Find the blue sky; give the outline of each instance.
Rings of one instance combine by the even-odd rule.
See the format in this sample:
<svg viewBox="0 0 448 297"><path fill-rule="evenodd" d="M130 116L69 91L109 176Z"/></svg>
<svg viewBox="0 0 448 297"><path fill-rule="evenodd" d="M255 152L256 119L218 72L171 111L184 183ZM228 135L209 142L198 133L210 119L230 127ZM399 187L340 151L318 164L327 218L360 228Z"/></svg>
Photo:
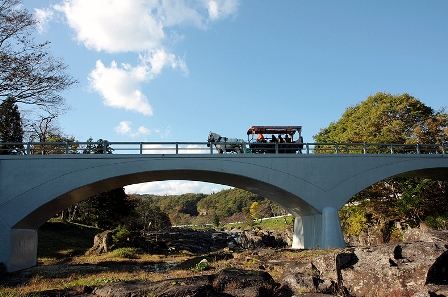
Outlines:
<svg viewBox="0 0 448 297"><path fill-rule="evenodd" d="M154 1L90 0L24 0L23 4L42 21L35 40L50 40L52 55L64 58L70 74L80 81L79 85L64 94L71 109L58 120L63 133L85 142L89 137L114 141L206 141L209 130L228 137L245 138L250 125L302 125L304 140L312 143L312 137L331 122L338 120L346 108L366 99L369 95L384 91L394 94L409 93L435 109L447 106L448 82L448 1L310 1L288 0L283 1L201 0ZM203 183L171 181L127 187L128 192L167 194L191 192L210 192L223 187Z"/></svg>

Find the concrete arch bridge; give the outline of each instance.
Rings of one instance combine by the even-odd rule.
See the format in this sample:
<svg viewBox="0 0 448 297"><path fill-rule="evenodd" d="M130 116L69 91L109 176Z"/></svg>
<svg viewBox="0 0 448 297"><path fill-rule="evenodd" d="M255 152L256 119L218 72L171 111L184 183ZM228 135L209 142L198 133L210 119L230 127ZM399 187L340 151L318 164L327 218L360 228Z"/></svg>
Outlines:
<svg viewBox="0 0 448 297"><path fill-rule="evenodd" d="M374 183L393 176L415 176L448 181L448 157L444 146L432 146L423 154L423 145L407 147L405 154L387 154L371 153L364 148L372 148L361 143L357 154L347 154L348 147L339 145L305 144L306 154L213 154L213 149L207 148L206 143L109 143L115 150L115 154L75 154L79 147L66 143L50 148L42 144L25 144L24 153L19 155L0 155L0 261L6 264L9 272L37 265L37 229L55 214L72 205L93 195L112 189L136 183L169 180L191 180L223 184L254 192L279 204L295 216L293 248L324 248L345 246L337 211L355 194ZM403 149L403 145L383 145L389 153ZM312 152L324 148L331 149L331 153L317 154ZM66 154L37 154L41 152L54 153L62 149ZM349 151L355 152L351 143Z"/></svg>

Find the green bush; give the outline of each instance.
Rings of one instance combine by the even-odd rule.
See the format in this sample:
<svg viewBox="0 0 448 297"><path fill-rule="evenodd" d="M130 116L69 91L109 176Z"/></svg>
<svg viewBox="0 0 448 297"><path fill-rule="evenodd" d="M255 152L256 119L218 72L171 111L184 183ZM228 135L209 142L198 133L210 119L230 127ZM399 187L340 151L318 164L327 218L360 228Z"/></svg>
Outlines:
<svg viewBox="0 0 448 297"><path fill-rule="evenodd" d="M426 217L425 221L428 226L433 229L438 230L447 230L448 228L448 213L445 213L445 214L437 216L430 216Z"/></svg>
<svg viewBox="0 0 448 297"><path fill-rule="evenodd" d="M204 259L205 260L203 260L195 265L193 268L190 269L193 271L200 272L202 271L209 270L211 267L210 263Z"/></svg>
<svg viewBox="0 0 448 297"><path fill-rule="evenodd" d="M117 230L115 234L112 237L114 244L116 244L118 246L124 246L129 242L132 235L132 232L127 229L124 225L120 225L115 229Z"/></svg>
<svg viewBox="0 0 448 297"><path fill-rule="evenodd" d="M137 259L138 257L139 250L135 248L120 248L113 250L110 254L111 257L116 257L130 259Z"/></svg>
<svg viewBox="0 0 448 297"><path fill-rule="evenodd" d="M366 226L368 220L367 219L365 208L360 206L345 206L340 210L340 215L343 232L347 234L355 236L359 236L361 232Z"/></svg>

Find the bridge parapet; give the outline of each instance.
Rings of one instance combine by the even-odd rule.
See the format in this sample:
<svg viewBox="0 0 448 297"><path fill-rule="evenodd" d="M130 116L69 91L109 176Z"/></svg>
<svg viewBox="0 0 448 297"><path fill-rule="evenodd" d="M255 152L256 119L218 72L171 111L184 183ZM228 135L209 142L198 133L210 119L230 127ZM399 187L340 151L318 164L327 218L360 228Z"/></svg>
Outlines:
<svg viewBox="0 0 448 297"><path fill-rule="evenodd" d="M92 145L106 153L108 149L112 150L114 154L212 154L217 153L214 148L215 142L115 142L104 141L100 142L36 142L8 143L0 142L0 154L35 155L68 154L84 154L92 153ZM303 148L293 151L286 147L288 143L271 143L272 147L268 149L266 154L280 154L284 153L307 154L446 154L448 150L448 143L432 144L407 144L385 143L303 143ZM248 144L243 153L253 154ZM240 143L226 142L226 144L238 144Z"/></svg>
<svg viewBox="0 0 448 297"><path fill-rule="evenodd" d="M247 190L278 203L295 216L293 248L342 247L344 243L337 212L353 195L378 181L395 176L422 177L448 181L448 158L445 145L391 145L375 146L368 144L346 147L342 144L327 144L332 153L318 154L316 150L327 148L322 144L304 144L305 149L313 145L313 150L306 150L307 154L213 154L213 148L206 147L208 143L155 143L101 142L102 147L113 147L115 154L85 154L69 145L83 145L79 143L51 143L50 147L43 143L25 143L23 155L0 155L0 262L6 263L9 271L30 267L36 264L37 248L37 229L56 213L86 198L111 189L137 183L166 180L193 180L227 185ZM373 147L386 150L373 153ZM362 152L356 152L353 148L360 148Z"/></svg>

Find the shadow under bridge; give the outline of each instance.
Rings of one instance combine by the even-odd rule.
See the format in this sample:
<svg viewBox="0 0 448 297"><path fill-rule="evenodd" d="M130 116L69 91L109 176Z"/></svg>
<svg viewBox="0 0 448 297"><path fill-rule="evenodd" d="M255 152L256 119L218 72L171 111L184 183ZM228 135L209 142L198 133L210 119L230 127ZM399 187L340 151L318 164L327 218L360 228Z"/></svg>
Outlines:
<svg viewBox="0 0 448 297"><path fill-rule="evenodd" d="M279 204L295 216L293 248L338 247L345 246L337 212L353 195L374 183L388 177L403 174L414 176L436 177L440 179L448 177L448 158L444 155L321 155L314 154L294 155L267 155L247 154L235 155L165 155L161 154L155 155L95 155L69 154L67 155L44 155L4 156L0 158L0 262L6 263L8 270L13 271L36 265L37 259L37 229L55 214L72 205L93 195L126 185L144 182L170 180L194 180L229 185L256 193Z"/></svg>

